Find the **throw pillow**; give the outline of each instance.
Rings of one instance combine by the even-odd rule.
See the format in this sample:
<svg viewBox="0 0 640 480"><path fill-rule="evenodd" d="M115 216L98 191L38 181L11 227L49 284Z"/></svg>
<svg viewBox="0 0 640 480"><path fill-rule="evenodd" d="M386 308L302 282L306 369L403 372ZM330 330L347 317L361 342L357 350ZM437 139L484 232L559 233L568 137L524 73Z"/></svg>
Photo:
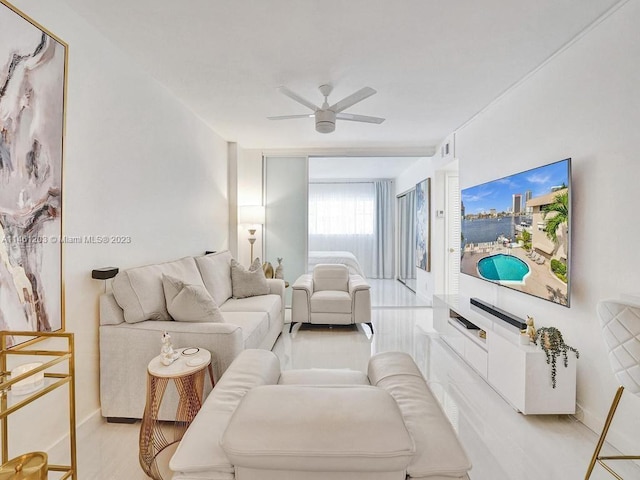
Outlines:
<svg viewBox="0 0 640 480"><path fill-rule="evenodd" d="M187 284L178 278L163 274L162 278L167 308L167 310L173 319L177 321L200 322L224 322L224 319L217 305L204 286Z"/></svg>
<svg viewBox="0 0 640 480"><path fill-rule="evenodd" d="M231 260L231 273L233 298L243 298L260 295L264 295L268 294L270 290L261 265L260 259L256 258L247 271L246 269L234 259Z"/></svg>

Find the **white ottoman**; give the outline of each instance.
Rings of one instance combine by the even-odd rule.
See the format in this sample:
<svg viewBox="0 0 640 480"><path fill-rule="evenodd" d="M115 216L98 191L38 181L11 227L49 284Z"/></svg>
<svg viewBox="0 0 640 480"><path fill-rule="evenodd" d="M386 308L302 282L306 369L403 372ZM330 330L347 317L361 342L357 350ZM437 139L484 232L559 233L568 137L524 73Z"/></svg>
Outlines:
<svg viewBox="0 0 640 480"><path fill-rule="evenodd" d="M222 439L222 447L234 467L237 480L405 480L406 469L414 453L414 444L406 428L396 401L384 390L369 386L301 386L273 385L254 388L245 395L232 417Z"/></svg>

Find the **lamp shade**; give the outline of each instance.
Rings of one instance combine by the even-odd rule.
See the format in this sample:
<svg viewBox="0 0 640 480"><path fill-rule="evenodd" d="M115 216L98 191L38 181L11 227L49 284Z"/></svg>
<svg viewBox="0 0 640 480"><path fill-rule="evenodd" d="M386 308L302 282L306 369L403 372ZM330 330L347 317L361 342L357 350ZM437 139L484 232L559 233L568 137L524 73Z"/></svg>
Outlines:
<svg viewBox="0 0 640 480"><path fill-rule="evenodd" d="M238 216L238 220L239 224L247 224L251 225L264 224L265 218L265 207L261 205L247 205L245 206L239 206Z"/></svg>

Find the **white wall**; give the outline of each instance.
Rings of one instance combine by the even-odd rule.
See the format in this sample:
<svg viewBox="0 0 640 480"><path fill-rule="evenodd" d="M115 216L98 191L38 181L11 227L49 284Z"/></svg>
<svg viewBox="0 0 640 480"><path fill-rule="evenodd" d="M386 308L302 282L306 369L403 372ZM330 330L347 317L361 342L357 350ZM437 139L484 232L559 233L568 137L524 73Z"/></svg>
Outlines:
<svg viewBox="0 0 640 480"><path fill-rule="evenodd" d="M180 257L228 247L227 158L227 143L176 100L167 90L146 74L63 3L43 0L16 0L14 4L69 44L69 58L66 149L64 164L64 197L63 222L65 235L128 235L132 243L124 245L68 245L64 252L64 280L66 291L66 330L75 333L76 359L77 419L82 421L98 409L98 297L103 289L103 282L91 279L91 269L105 266L129 267L152 262L173 260ZM11 452L45 449L67 432L61 393L45 397L12 420ZM34 437L40 438L34 447Z"/></svg>
<svg viewBox="0 0 640 480"><path fill-rule="evenodd" d="M444 177L439 171L453 159L453 153L442 158L439 153L432 157L427 157L416 160L413 164L394 180L396 195L411 189L419 182L427 178L431 178L431 271L427 272L421 269L416 268L416 295L426 301L431 302L433 294L441 292L444 275L444 233L445 223L444 218L436 218L435 209L444 209Z"/></svg>
<svg viewBox="0 0 640 480"><path fill-rule="evenodd" d="M640 175L638 126L640 122L640 39L637 32L640 19L640 1L631 1L614 13L456 133L456 153L460 162L460 183L463 188L568 157L573 157L572 225L571 308L566 308L462 275L460 280L461 293L482 298L520 316L533 315L538 326L556 326L563 332L566 341L580 350L581 356L578 362L578 403L584 410L584 422L599 431L617 385L609 366L595 308L598 300L618 297L622 292L639 291L640 263L637 240L640 236L640 224L637 220L638 204L638 179ZM640 425L640 399L628 393L623 399L611 438L622 450L632 451L637 442Z"/></svg>
<svg viewBox="0 0 640 480"><path fill-rule="evenodd" d="M238 206L247 205L263 205L263 156L261 150L251 149L240 149L238 157L237 180ZM239 225L237 237L237 258L240 263L247 266L251 263L250 254L249 233L246 225ZM263 239L263 227L261 226L256 228L256 241L254 244L254 257L259 256L264 262Z"/></svg>

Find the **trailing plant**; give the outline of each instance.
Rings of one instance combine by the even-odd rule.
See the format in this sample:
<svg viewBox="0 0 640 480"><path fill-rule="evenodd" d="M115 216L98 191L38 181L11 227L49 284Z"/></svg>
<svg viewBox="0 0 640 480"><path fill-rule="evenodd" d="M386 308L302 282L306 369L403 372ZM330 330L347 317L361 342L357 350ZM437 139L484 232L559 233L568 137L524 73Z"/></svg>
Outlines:
<svg viewBox="0 0 640 480"><path fill-rule="evenodd" d="M577 360L579 357L579 351L575 348L570 346L565 343L561 333L556 327L542 327L536 331L533 342L537 345L540 340L540 346L545 353L546 357L546 362L551 365L551 373L552 387L556 389L557 358L562 354L564 367L568 367L568 351L574 352Z"/></svg>

